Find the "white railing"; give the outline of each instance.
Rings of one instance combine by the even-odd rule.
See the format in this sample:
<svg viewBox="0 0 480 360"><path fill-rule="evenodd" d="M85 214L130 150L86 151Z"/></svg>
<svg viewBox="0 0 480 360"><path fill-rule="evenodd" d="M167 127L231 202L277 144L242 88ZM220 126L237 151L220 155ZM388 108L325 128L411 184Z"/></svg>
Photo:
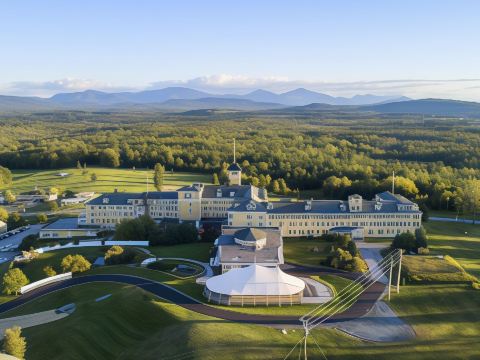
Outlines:
<svg viewBox="0 0 480 360"><path fill-rule="evenodd" d="M82 241L75 245L73 242L62 245L56 245L48 247L42 247L34 250L39 253L41 253L58 250L70 248L85 247L96 247L105 245L106 246L111 246L115 245L124 246L149 246L149 241L104 241L104 245L101 241Z"/></svg>
<svg viewBox="0 0 480 360"><path fill-rule="evenodd" d="M65 273L53 276L46 278L43 279L21 287L20 292L22 294L24 294L30 291L45 285L69 279L73 278L72 277L72 272L67 272L69 273Z"/></svg>

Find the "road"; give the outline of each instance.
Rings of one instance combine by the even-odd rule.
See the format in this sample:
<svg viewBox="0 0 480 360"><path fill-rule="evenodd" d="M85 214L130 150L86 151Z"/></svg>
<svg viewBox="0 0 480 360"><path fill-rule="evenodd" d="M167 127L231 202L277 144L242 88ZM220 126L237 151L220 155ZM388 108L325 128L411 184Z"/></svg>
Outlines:
<svg viewBox="0 0 480 360"><path fill-rule="evenodd" d="M80 276L57 283L47 285L22 295L15 299L6 303L0 304L0 313L3 313L47 294L73 286L98 282L112 282L136 286L161 298L176 304L186 309L209 316L235 322L269 325L283 325L297 326L301 325L298 316L291 316L281 315L277 316L263 315L247 314L216 308L203 303L167 285L147 279L129 275L111 274L102 274L100 275L92 275ZM379 282L376 282L363 293L359 297L355 303L347 310L332 317L327 323L342 322L352 320L365 315L369 312L382 294L384 290L385 286ZM307 275L304 271L298 270L298 272ZM321 276L323 272L314 273ZM353 273L350 277L354 277Z"/></svg>

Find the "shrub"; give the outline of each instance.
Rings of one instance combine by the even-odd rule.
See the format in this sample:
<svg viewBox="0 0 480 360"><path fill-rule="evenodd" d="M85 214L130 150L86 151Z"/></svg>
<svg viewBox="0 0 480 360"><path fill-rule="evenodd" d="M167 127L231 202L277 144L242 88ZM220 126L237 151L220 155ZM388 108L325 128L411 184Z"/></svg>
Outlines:
<svg viewBox="0 0 480 360"><path fill-rule="evenodd" d="M55 201L50 201L46 202L46 203L49 210L54 211L58 210L58 206L59 207L57 202Z"/></svg>
<svg viewBox="0 0 480 360"><path fill-rule="evenodd" d="M46 223L48 220L48 218L46 214L42 213L38 214L37 215L37 221L40 223Z"/></svg>
<svg viewBox="0 0 480 360"><path fill-rule="evenodd" d="M3 277L3 293L9 295L13 294L17 295L21 288L29 283L28 279L21 269L17 268L12 268L7 271Z"/></svg>
<svg viewBox="0 0 480 360"><path fill-rule="evenodd" d="M364 273L368 271L368 267L366 263L362 258L358 256L354 256L351 262L350 266L352 271Z"/></svg>
<svg viewBox="0 0 480 360"><path fill-rule="evenodd" d="M63 272L83 272L89 270L91 266L91 263L85 258L81 255L76 254L78 255L68 255L63 258L61 262L61 266L63 270Z"/></svg>
<svg viewBox="0 0 480 360"><path fill-rule="evenodd" d="M135 258L135 252L128 248L125 249L117 245L115 245L105 252L105 260L106 264L110 265L119 264L123 264L132 262Z"/></svg>
<svg viewBox="0 0 480 360"><path fill-rule="evenodd" d="M56 275L56 271L52 268L54 267L49 266L45 266L43 269L44 274L48 277L54 276Z"/></svg>
<svg viewBox="0 0 480 360"><path fill-rule="evenodd" d="M472 282L472 288L475 290L480 290L480 282Z"/></svg>
<svg viewBox="0 0 480 360"><path fill-rule="evenodd" d="M21 328L15 325L14 327L6 329L4 335L3 348L4 352L15 357L19 359L23 359L26 351L26 343L25 338L21 336Z"/></svg>
<svg viewBox="0 0 480 360"><path fill-rule="evenodd" d="M421 255L429 255L430 252L428 248L420 247L418 249L418 254Z"/></svg>

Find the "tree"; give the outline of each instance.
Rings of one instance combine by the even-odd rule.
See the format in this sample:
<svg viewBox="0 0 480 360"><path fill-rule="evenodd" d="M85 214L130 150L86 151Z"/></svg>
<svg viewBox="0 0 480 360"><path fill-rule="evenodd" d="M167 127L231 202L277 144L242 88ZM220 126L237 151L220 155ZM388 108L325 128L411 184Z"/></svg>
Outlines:
<svg viewBox="0 0 480 360"><path fill-rule="evenodd" d="M7 226L9 229L13 229L27 225L27 221L17 212L15 212L10 214L7 220Z"/></svg>
<svg viewBox="0 0 480 360"><path fill-rule="evenodd" d="M476 219L476 215L479 208L480 210L480 180L472 179L468 179L470 180L465 181L461 189L461 196L459 200L459 204L465 213L469 213L473 214L473 222L475 225Z"/></svg>
<svg viewBox="0 0 480 360"><path fill-rule="evenodd" d="M43 269L44 274L48 277L55 276L57 274L55 270L54 271L53 267L48 265L49 266L45 266Z"/></svg>
<svg viewBox="0 0 480 360"><path fill-rule="evenodd" d="M3 293L9 295L13 294L17 295L21 288L29 283L28 279L21 269L17 268L12 268L7 271L3 277Z"/></svg>
<svg viewBox="0 0 480 360"><path fill-rule="evenodd" d="M63 272L69 272L69 271L73 273L78 272L83 272L89 270L91 266L91 264L86 258L81 255L75 254L77 255L68 255L63 258L61 262L61 266L63 270Z"/></svg>
<svg viewBox="0 0 480 360"><path fill-rule="evenodd" d="M364 273L368 271L368 266L364 260L358 256L354 256L351 263L351 269L353 270L351 271Z"/></svg>
<svg viewBox="0 0 480 360"><path fill-rule="evenodd" d="M271 192L276 193L280 193L280 188L278 180L273 180L271 184L271 189L270 187Z"/></svg>
<svg viewBox="0 0 480 360"><path fill-rule="evenodd" d="M66 198L74 198L75 196L75 192L71 190L67 190L63 193L63 197Z"/></svg>
<svg viewBox="0 0 480 360"><path fill-rule="evenodd" d="M428 246L427 242L428 240L427 234L425 229L423 226L415 230L415 241L416 245L415 245L417 249L420 248L427 248Z"/></svg>
<svg viewBox="0 0 480 360"><path fill-rule="evenodd" d="M414 181L404 177L400 176L395 176L395 193L399 193L410 198L413 197L419 193L419 191ZM392 183L394 177L390 176L383 181L381 185L383 189L388 190L392 190Z"/></svg>
<svg viewBox="0 0 480 360"><path fill-rule="evenodd" d="M161 191L163 187L163 182L165 169L160 163L156 163L155 167L154 168L154 178L153 178L155 189L156 187L157 191Z"/></svg>
<svg viewBox="0 0 480 360"><path fill-rule="evenodd" d="M38 240L38 236L34 234L30 234L23 238L18 248L21 251L28 251L35 247L36 243Z"/></svg>
<svg viewBox="0 0 480 360"><path fill-rule="evenodd" d="M120 165L120 157L119 152L111 148L106 148L101 152L100 157L100 163L105 166L108 167L119 167Z"/></svg>
<svg viewBox="0 0 480 360"><path fill-rule="evenodd" d="M50 201L46 202L47 208L48 206L49 210L54 211L58 210L58 205L57 201L53 200L54 201Z"/></svg>
<svg viewBox="0 0 480 360"><path fill-rule="evenodd" d="M0 166L0 186L6 186L11 184L12 180L12 175L9 169L5 167Z"/></svg>
<svg viewBox="0 0 480 360"><path fill-rule="evenodd" d="M0 207L0 221L6 222L8 218L8 214L7 210L3 207Z"/></svg>
<svg viewBox="0 0 480 360"><path fill-rule="evenodd" d="M76 166L78 170L81 170L82 168L82 166L79 160L77 160L77 162Z"/></svg>
<svg viewBox="0 0 480 360"><path fill-rule="evenodd" d="M105 254L105 261L107 265L122 264L129 263L133 261L135 257L135 252L128 248L125 249L120 246L116 245L113 245Z"/></svg>
<svg viewBox="0 0 480 360"><path fill-rule="evenodd" d="M90 177L93 182L97 181L97 179L98 179L96 174L94 173L92 173Z"/></svg>
<svg viewBox="0 0 480 360"><path fill-rule="evenodd" d="M394 249L403 249L409 251L416 251L416 242L414 234L410 233L411 232L407 232L405 233L397 234L393 240L392 243L391 247Z"/></svg>
<svg viewBox="0 0 480 360"><path fill-rule="evenodd" d="M15 327L5 329L4 335L3 348L4 352L15 357L19 359L24 359L25 354L26 350L26 342L25 337L21 337L21 328L18 326L13 326Z"/></svg>
<svg viewBox="0 0 480 360"><path fill-rule="evenodd" d="M15 202L16 201L16 197L10 190L6 190L4 194L5 201L10 204Z"/></svg>
<svg viewBox="0 0 480 360"><path fill-rule="evenodd" d="M217 173L214 173L212 179L212 183L215 185L220 185L220 183L219 178Z"/></svg>

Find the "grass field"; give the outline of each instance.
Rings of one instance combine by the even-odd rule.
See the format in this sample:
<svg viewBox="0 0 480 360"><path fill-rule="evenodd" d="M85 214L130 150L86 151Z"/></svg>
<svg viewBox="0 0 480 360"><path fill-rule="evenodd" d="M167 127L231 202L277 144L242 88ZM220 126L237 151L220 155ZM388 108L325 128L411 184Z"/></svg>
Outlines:
<svg viewBox="0 0 480 360"><path fill-rule="evenodd" d="M458 223L438 222L431 221L424 224L429 238L428 243L432 254L449 255L456 259L465 269L468 272L477 277L480 277L480 225L475 225Z"/></svg>
<svg viewBox="0 0 480 360"><path fill-rule="evenodd" d="M71 316L56 322L22 330L28 344L27 359L64 359L67 353L69 359L183 359L212 360L229 359L283 359L287 353L302 336L301 330L289 330L286 336L277 329L252 325L236 324L194 313L160 300L137 288L115 284L88 284L70 288L46 296L12 311L2 317L24 314L55 308L75 301L77 309ZM480 315L478 311L480 293L461 286L403 286L401 293L391 299L396 312L413 325L418 338L407 343L366 343L352 338L332 329L313 330L312 335L321 346L329 359L372 359L385 360L393 358L402 360L421 359L476 359L480 354L480 344L477 340L480 335ZM309 359L319 359L323 358L310 339ZM93 300L108 293L113 295L100 303ZM298 349L289 359L298 359Z"/></svg>
<svg viewBox="0 0 480 360"><path fill-rule="evenodd" d="M210 257L210 250L212 247L212 243L192 243L190 244L182 244L171 246L161 246L149 247L148 249L153 254L158 257L170 257L185 258L208 262Z"/></svg>
<svg viewBox="0 0 480 360"><path fill-rule="evenodd" d="M284 238L284 254L285 262L296 264L317 266L321 266L321 261L325 260L329 253L333 244L319 238L308 238L302 237L300 238ZM313 251L314 247L318 249L318 252Z"/></svg>
<svg viewBox="0 0 480 360"><path fill-rule="evenodd" d="M115 189L128 192L141 192L147 190L147 173L148 175L150 184L149 189L154 190L152 183L153 175L153 171L111 168L89 168L87 175L82 175L82 170L74 168L66 168L68 169L46 170L12 170L13 182L8 188L17 194L22 192L31 191L37 186L40 188L56 187L65 190L71 190L75 192L92 191L99 193L106 192L111 192ZM196 182L211 183L211 176L205 174L189 173L174 173L166 172L164 180L164 190L173 190L185 185ZM55 175L61 172L65 172L71 174L63 178ZM97 175L97 181L91 181L90 177L93 172ZM1 191L7 188L0 188Z"/></svg>

